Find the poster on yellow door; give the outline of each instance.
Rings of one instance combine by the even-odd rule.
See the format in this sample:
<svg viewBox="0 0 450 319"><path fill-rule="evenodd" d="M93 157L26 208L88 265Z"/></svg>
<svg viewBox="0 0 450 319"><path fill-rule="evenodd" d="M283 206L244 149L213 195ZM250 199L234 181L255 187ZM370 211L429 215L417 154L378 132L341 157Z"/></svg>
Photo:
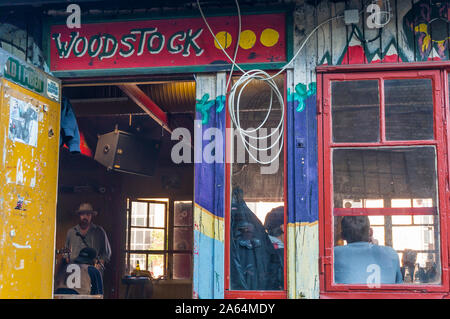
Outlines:
<svg viewBox="0 0 450 319"><path fill-rule="evenodd" d="M35 147L37 146L38 128L38 113L35 107L31 104L21 100L11 97L10 100L10 107L9 132L9 137L11 140L20 142Z"/></svg>

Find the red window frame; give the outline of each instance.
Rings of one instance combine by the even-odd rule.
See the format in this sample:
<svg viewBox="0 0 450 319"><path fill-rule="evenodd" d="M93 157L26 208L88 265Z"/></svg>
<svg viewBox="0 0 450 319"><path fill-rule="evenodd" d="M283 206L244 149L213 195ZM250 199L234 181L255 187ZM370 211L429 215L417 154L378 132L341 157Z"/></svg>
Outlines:
<svg viewBox="0 0 450 319"><path fill-rule="evenodd" d="M284 127L283 146L284 150L283 155L284 164L283 169L283 174L284 220L284 241L285 245L284 254L284 290L277 291L249 290L230 290L230 233L231 211L231 177L233 152L232 145L233 136L231 134L232 123L228 107L225 107L226 113L226 127L227 131L225 141L226 147L225 156L226 160L225 167L225 218L224 220L225 234L224 238L225 242L224 246L225 250L224 271L224 299L286 299L287 297L287 235L287 210L288 206L287 199L288 186L287 181L287 158L288 154L287 147L287 74L284 72L284 86L283 95L285 112L284 113L284 119L285 123ZM226 100L226 105L228 105L228 100L229 96L227 93Z"/></svg>
<svg viewBox="0 0 450 319"><path fill-rule="evenodd" d="M448 251L450 246L447 240L447 224L448 216L447 211L448 191L446 183L449 183L448 170L450 163L448 156L449 145L447 137L450 131L447 121L449 117L448 88L448 72L444 69L450 67L450 63L421 63L372 66L321 67L317 69L318 107L318 128L319 202L319 242L320 256L319 260L320 294L321 298L404 298L407 293L409 298L423 298L442 297L448 294L449 290ZM341 147L418 146L424 146L431 145L436 147L437 179L437 190L439 218L440 242L441 281L440 285L420 284L384 284L377 288L369 288L365 285L356 285L334 284L333 279L334 216L332 210L333 185L331 155L332 149ZM377 78L382 79L417 78L431 78L433 85L434 121L434 140L415 141L386 141L384 134L385 123L384 110L384 92L383 81L379 81L380 89L380 142L372 143L332 143L331 86L331 80L368 80ZM401 209L391 209L386 213L391 214L401 213ZM432 213L419 210L415 213ZM364 214L370 214L369 208Z"/></svg>

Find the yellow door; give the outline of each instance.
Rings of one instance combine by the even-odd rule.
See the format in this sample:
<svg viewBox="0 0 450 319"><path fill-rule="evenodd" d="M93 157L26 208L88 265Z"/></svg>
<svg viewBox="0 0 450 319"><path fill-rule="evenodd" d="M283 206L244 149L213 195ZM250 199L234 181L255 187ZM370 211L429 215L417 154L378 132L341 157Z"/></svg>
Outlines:
<svg viewBox="0 0 450 319"><path fill-rule="evenodd" d="M0 298L52 298L54 260L58 162L59 148L60 104L13 83L5 78L0 78L0 227Z"/></svg>

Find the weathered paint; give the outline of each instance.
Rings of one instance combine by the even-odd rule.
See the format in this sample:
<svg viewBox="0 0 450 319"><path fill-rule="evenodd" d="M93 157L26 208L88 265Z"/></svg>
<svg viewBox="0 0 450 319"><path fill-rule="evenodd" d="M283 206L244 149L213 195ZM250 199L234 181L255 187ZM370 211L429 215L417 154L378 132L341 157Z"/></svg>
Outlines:
<svg viewBox="0 0 450 319"><path fill-rule="evenodd" d="M51 298L53 289L54 246L55 234L57 186L60 108L59 104L21 87L5 79L0 79L2 89L0 93L0 144L1 171L5 173L0 175L0 196L1 200L0 211L1 218L0 233L0 249L2 253L0 257L0 298ZM10 138L8 130L10 121L10 102L15 99L26 102L38 112L37 147ZM48 134L51 128L54 134Z"/></svg>
<svg viewBox="0 0 450 319"><path fill-rule="evenodd" d="M192 18L182 18L102 22L85 20L80 29L74 30L68 29L64 23L50 26L50 32L46 35L50 44L50 67L52 72L84 70L95 70L96 77L105 69L140 68L165 67L203 65L229 65L229 61L224 55L218 43L207 29L201 16ZM239 63L254 64L268 61L275 62L285 62L287 58L286 53L285 13L272 13L264 15L244 15L240 41L237 45L237 30L234 26L238 23L237 16L220 16L208 17L208 22L214 27L218 41L232 56L236 45L240 46L240 51L236 58Z"/></svg>
<svg viewBox="0 0 450 319"><path fill-rule="evenodd" d="M194 257L194 268L199 270L194 272L194 297L199 299L212 298L223 298L224 286L223 274L224 254L224 219L216 216L197 204L194 205L194 247L193 251Z"/></svg>
<svg viewBox="0 0 450 319"><path fill-rule="evenodd" d="M345 25L343 19L330 20L310 38L303 51L293 64L293 70L288 81L288 148L288 279L288 294L290 298L315 298L319 297L318 276L319 239L318 234L317 164L316 103L317 94L314 89L316 81L315 66L322 65L397 63L449 60L448 19L449 4L444 0L439 8L437 2L426 0L415 1L405 0L391 1L392 16L390 22L380 30L368 29L366 22L367 14L361 15L360 22L354 25ZM196 164L195 187L195 212L198 228L194 232L196 246L194 253L194 296L201 298L219 298L224 295L217 283L223 279L223 242L219 234L222 229L225 203L223 199L224 189L223 165ZM293 41L294 52L317 25L343 13L346 8L357 8L364 11L365 0L351 0L344 2L322 1L316 6L307 5L303 0L296 0L293 14L294 37L286 41L288 47ZM197 83L201 88L197 88L197 118L204 120L202 131L218 123L223 125L221 107L217 102L217 97L225 96L225 91L217 89L217 75L199 75ZM166 73L174 71L169 68L141 69L142 73ZM430 25L437 17L447 27L440 30ZM69 76L85 76L90 74L83 71ZM0 198L0 208L5 205L6 199ZM124 70L121 74L136 72L132 70ZM375 41L361 42L362 37ZM6 177L12 182L13 173ZM212 70L205 67L202 71Z"/></svg>
<svg viewBox="0 0 450 319"><path fill-rule="evenodd" d="M289 223L287 232L288 252L288 298L293 299L305 298L310 299L314 299L319 297L319 278L318 269L319 247L319 232L318 221L311 223Z"/></svg>
<svg viewBox="0 0 450 319"><path fill-rule="evenodd" d="M224 212L225 204L224 200L225 192L224 157L220 162L211 164L200 162L195 163L194 200L195 204L194 215L194 254L193 297L208 299L214 298L219 299L224 297ZM198 75L196 83L196 100L206 102L211 98L215 102L210 104L208 108L197 108L196 119L203 120L201 133L212 127L220 129L225 135L225 113L221 96L224 96L225 86L225 73L219 73L215 75ZM196 145L195 150L201 150L212 141L199 141L194 137ZM201 161L202 153L195 157Z"/></svg>
<svg viewBox="0 0 450 319"><path fill-rule="evenodd" d="M288 94L288 176L288 207L288 294L290 298L319 298L318 272L319 258L318 217L317 162L316 105L317 93L312 90L310 95L308 88L315 87L316 81L315 67L319 65L365 64L380 63L396 63L449 60L448 3L443 2L439 8L433 1L422 0L415 2L404 0L391 1L392 16L390 22L381 29L369 29L366 24L367 14L360 15L360 23L353 25L345 25L343 18L328 20L342 14L345 9L354 8L365 10L363 0L352 0L345 2L322 1L315 7L298 0L294 14L294 53L314 28L322 22L327 21L309 40L303 51L294 62L293 79L287 87L292 87ZM430 23L437 18L441 19L442 30L430 32ZM364 38L368 40L376 38L376 41L366 42L360 40Z"/></svg>

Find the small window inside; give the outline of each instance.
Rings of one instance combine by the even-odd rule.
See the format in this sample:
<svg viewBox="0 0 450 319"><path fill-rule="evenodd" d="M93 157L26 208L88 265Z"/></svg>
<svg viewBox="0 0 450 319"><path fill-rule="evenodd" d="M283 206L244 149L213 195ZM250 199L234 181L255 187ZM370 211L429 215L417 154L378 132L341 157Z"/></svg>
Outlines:
<svg viewBox="0 0 450 319"><path fill-rule="evenodd" d="M193 207L192 201L174 201L174 216L173 239L173 270L172 268L173 279L191 279L192 260L193 238Z"/></svg>
<svg viewBox="0 0 450 319"><path fill-rule="evenodd" d="M173 222L169 223L168 208L170 202L168 198L161 198L157 199L147 199L129 200L127 237L126 262L130 270L136 269L138 263L141 270L149 270L154 278L162 277L170 279L183 280L188 280L192 278L193 223L193 213L192 201L174 201Z"/></svg>
<svg viewBox="0 0 450 319"><path fill-rule="evenodd" d="M380 140L379 121L380 110L379 87L377 80L364 80L362 81L332 81L331 86L332 114L333 121L332 124L333 142L337 143L350 142L376 142Z"/></svg>
<svg viewBox="0 0 450 319"><path fill-rule="evenodd" d="M132 270L137 268L138 264L141 270L149 270L154 278L166 275L166 260L167 252L166 248L167 234L167 202L145 201L135 201L129 201L130 205L128 213L127 245L126 254L128 269Z"/></svg>

